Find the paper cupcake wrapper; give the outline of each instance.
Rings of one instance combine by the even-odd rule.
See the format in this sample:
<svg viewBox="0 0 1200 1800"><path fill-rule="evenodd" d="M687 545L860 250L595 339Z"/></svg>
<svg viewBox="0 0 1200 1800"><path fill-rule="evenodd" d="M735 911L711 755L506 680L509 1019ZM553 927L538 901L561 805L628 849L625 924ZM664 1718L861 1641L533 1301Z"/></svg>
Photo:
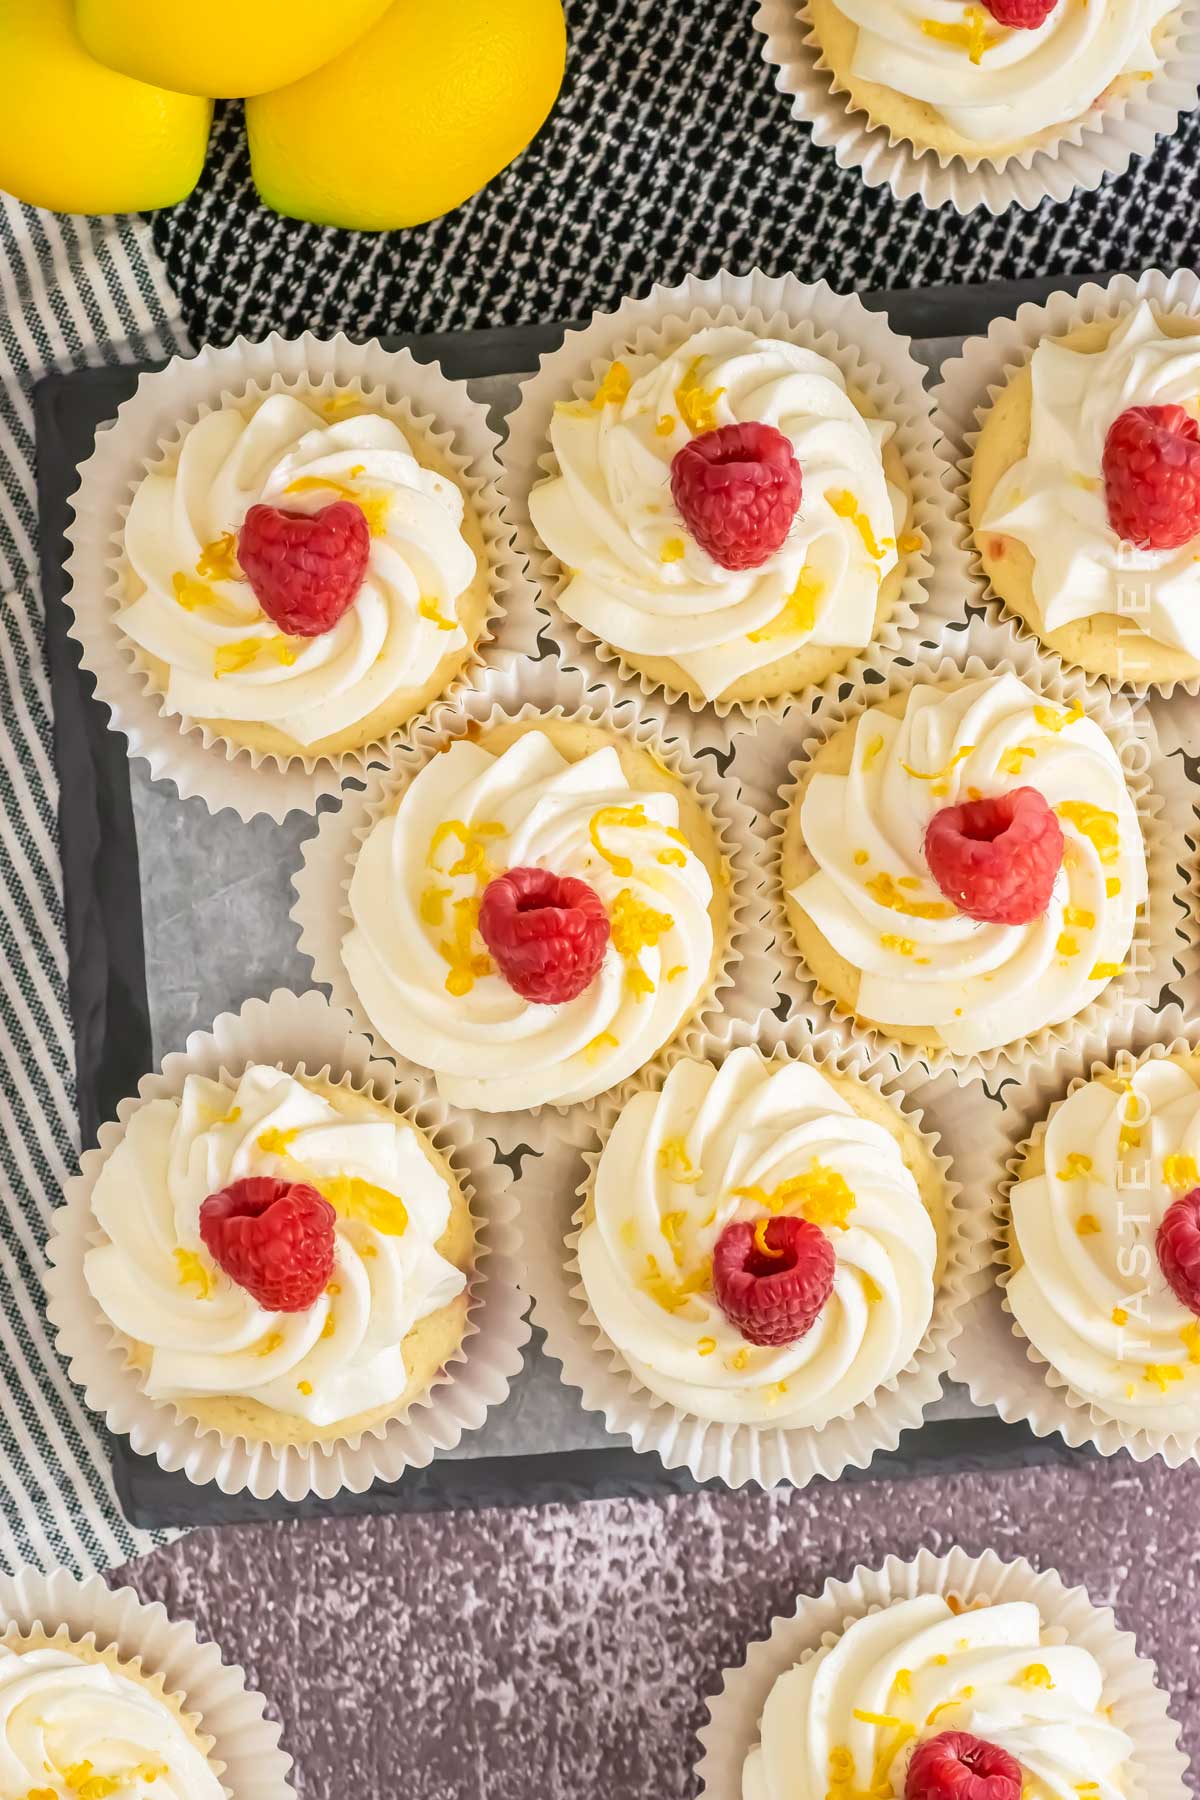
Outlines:
<svg viewBox="0 0 1200 1800"><path fill-rule="evenodd" d="M1046 1066L1030 1070L1022 1085L1005 1089L1006 1127L997 1144L984 1192L994 1197L990 1230L992 1261L987 1284L974 1298L954 1354L954 1377L967 1385L976 1404L994 1407L1007 1422L1026 1422L1039 1437L1058 1433L1072 1447L1090 1444L1107 1456L1125 1448L1138 1463L1158 1455L1172 1468L1200 1459L1200 1419L1172 1431L1135 1427L1128 1421L1117 1420L1073 1389L1024 1334L1010 1308L1005 1292L1009 1277L1006 1246L1010 1193L1029 1148L1041 1140L1050 1111L1087 1080L1113 1067L1123 1076L1147 1061L1200 1048L1200 1034L1185 1035L1184 1013L1174 1004L1156 1016L1124 1020L1106 1032L1059 1050Z"/></svg>
<svg viewBox="0 0 1200 1800"><path fill-rule="evenodd" d="M706 279L693 275L672 287L657 285L644 297L627 299L613 312L596 316L587 327L568 332L561 347L542 358L537 374L524 383L501 455L503 486L519 547L552 610L551 631L571 661L611 682L615 675L703 717L709 731L714 719L780 717L796 696L746 703L723 700L707 703L678 688L652 679L621 652L570 618L560 605L566 571L537 538L527 506L531 487L558 468L548 437L555 401L591 395L614 355L645 356L669 352L701 326L737 324L811 348L834 362L851 385L896 426L895 439L912 485L914 502L912 528L924 538L924 549L911 555L897 604L874 643L880 652L892 652L918 620L918 608L936 591L956 595L966 571L947 522L944 482L947 472L936 446L922 366L911 356L911 340L894 332L884 314L868 311L855 295L838 294L823 281L806 285L790 275L772 279L758 270L740 274L724 271Z"/></svg>
<svg viewBox="0 0 1200 1800"><path fill-rule="evenodd" d="M226 348L207 346L191 357L176 357L161 371L144 374L82 468L68 528L71 630L113 729L126 736L130 755L145 759L153 777L171 781L182 797L199 796L214 814L227 807L247 821L260 814L280 821L293 811L314 811L320 795L337 792L343 780L383 756L410 731L413 721L364 748L329 757L297 754L289 758L243 746L187 715L169 712L141 652L119 627L122 529L137 485L146 470L176 448L189 426L230 400L291 390L323 396L346 392L374 401L441 451L459 476L476 509L487 549L491 607L480 641L442 698L468 690L496 651L531 652L541 618L501 508L496 435L488 424L486 408L472 400L464 383L448 380L436 363L418 363L407 350L387 351L376 341L357 345L341 334L326 342L307 333L293 341L274 334L258 344L240 338Z"/></svg>
<svg viewBox="0 0 1200 1800"><path fill-rule="evenodd" d="M495 1164L491 1144L445 1107L426 1080L398 1080L393 1066L373 1060L368 1042L353 1031L350 1019L312 991L300 996L278 989L267 1001L249 1000L237 1014L222 1013L209 1031L190 1034L185 1052L172 1054L119 1106L117 1120L101 1127L98 1147L83 1155L80 1173L65 1185L63 1206L53 1214L48 1248L47 1311L72 1378L84 1391L87 1404L140 1454L154 1456L165 1470L183 1470L193 1483L215 1482L224 1493L250 1492L259 1499L279 1494L289 1500L366 1490L375 1480L394 1482L409 1468L425 1467L439 1451L452 1448L506 1397L529 1335L516 1265L515 1204L507 1171ZM393 1105L444 1153L462 1182L477 1226L476 1264L464 1342L430 1390L400 1416L335 1442L281 1446L248 1440L187 1417L175 1403L146 1396L139 1372L128 1363L125 1347L91 1296L82 1272L85 1250L102 1239L91 1208L96 1180L136 1110L148 1100L179 1096L188 1074L235 1075L255 1061L331 1081Z"/></svg>
<svg viewBox="0 0 1200 1800"><path fill-rule="evenodd" d="M1150 714L1103 686L1041 658L1036 649L1005 628L975 618L963 629L944 635L948 650L926 643L914 652L911 664L863 660L824 687L799 759L790 763L780 801L752 790L748 797L769 820L769 888L786 992L799 1011L818 1005L853 1036L890 1055L898 1068L921 1068L935 1076L951 1068L963 1079L979 1079L999 1068L1008 1076L1048 1058L1058 1046L1119 1019L1129 1008L1152 1006L1175 971L1171 957L1183 948L1181 934L1186 923L1178 861L1184 853L1184 818L1168 814L1147 770L1160 767L1157 734ZM862 1025L841 1001L821 986L800 959L785 912L781 864L785 826L813 756L822 744L863 712L922 681L945 682L1013 672L1047 699L1066 706L1076 698L1117 744L1131 746L1124 768L1143 834L1150 895L1144 915L1137 921L1124 975L1114 978L1096 999L1075 1016L1012 1044L966 1055L902 1044L883 1030Z"/></svg>
<svg viewBox="0 0 1200 1800"><path fill-rule="evenodd" d="M720 1039L740 1021L752 1027L778 1003L770 935L764 923L767 905L754 822L735 784L691 757L664 709L641 699L620 698L604 684L588 685L582 675L547 658L539 662L521 660L487 670L476 689L434 712L395 753L391 768L371 773L363 793L346 792L341 810L321 815L317 835L304 845L304 861L293 882L297 898L291 915L299 927L299 948L312 962L314 979L401 1068L412 1066L382 1039L370 1021L344 967L340 946L352 923L347 894L359 848L375 824L431 758L474 725L485 731L506 720L545 717L584 720L650 751L705 804L732 872L730 940L702 1008L643 1069L608 1092L617 1098L648 1073L666 1070L707 1042ZM492 1133L507 1120L519 1121L524 1135L532 1118L575 1113L595 1100L562 1105L551 1103L509 1114L472 1114Z"/></svg>
<svg viewBox="0 0 1200 1800"><path fill-rule="evenodd" d="M1077 294L1057 291L1042 305L1024 304L1013 317L995 318L986 334L967 339L958 356L944 363L934 392L935 420L952 467L948 478L954 535L968 561L972 580L984 594L992 617L1010 624L1022 641L1034 644L1045 660L1075 669L992 589L975 544L969 521L969 487L974 452L983 418L997 394L1027 365L1039 343L1099 319L1114 318L1128 312L1139 299L1147 299L1164 312L1200 313L1200 277L1187 268L1170 273L1155 269L1136 277L1118 275L1105 285L1085 284ZM1135 694L1151 692L1167 697L1178 689L1192 696L1200 695L1200 677L1190 679L1150 682L1091 675Z"/></svg>
<svg viewBox="0 0 1200 1800"><path fill-rule="evenodd" d="M790 97L793 116L810 128L814 144L833 151L840 167L857 169L868 187L888 186L901 202L917 195L928 209L948 205L964 215L978 208L997 215L1013 205L1030 211L1046 198L1063 202L1077 189L1092 192L1108 177L1123 173L1135 159L1151 155L1159 139L1176 131L1180 115L1195 107L1200 75L1200 35L1194 3L1179 7L1179 24L1155 74L1132 95L1115 97L1061 128L1058 137L999 158L972 159L914 147L855 107L827 64L799 0L761 0L752 23L765 40L760 53L775 70L775 87Z"/></svg>
<svg viewBox="0 0 1200 1800"><path fill-rule="evenodd" d="M802 1026L761 1033L756 1043L763 1057L798 1060L853 1076L897 1105L937 1162L946 1206L946 1260L929 1329L909 1365L858 1408L818 1428L718 1423L686 1413L647 1389L603 1330L589 1305L577 1256L582 1208L593 1186L596 1168L622 1107L609 1103L597 1110L591 1142L585 1149L525 1167L518 1185L525 1283L534 1298L532 1319L546 1334L545 1351L561 1365L563 1382L580 1391L585 1409L602 1413L609 1432L629 1435L636 1450L655 1452L667 1468L686 1467L699 1482L716 1478L735 1488L746 1484L803 1486L819 1476L834 1481L847 1467L864 1468L878 1450L895 1450L903 1431L920 1426L925 1408L938 1398L965 1309L983 1282L991 1215L981 1189L965 1190L951 1176L951 1161L939 1151L939 1139L880 1062L870 1058L860 1046L845 1047ZM754 1044L757 1039L743 1028L706 1058L719 1064L737 1043ZM662 1087L658 1079L638 1082L638 1089Z"/></svg>
<svg viewBox="0 0 1200 1800"><path fill-rule="evenodd" d="M990 1550L975 1558L956 1546L940 1557L924 1549L910 1562L888 1557L878 1570L857 1566L847 1580L830 1579L818 1595L800 1597L793 1613L775 1618L767 1637L748 1646L743 1663L724 1672L721 1688L707 1702L709 1718L698 1734L702 1754L695 1771L702 1800L742 1800L742 1770L747 1753L760 1741L760 1720L769 1692L779 1677L868 1614L922 1594L941 1594L966 1603L1028 1602L1037 1606L1045 1633L1091 1652L1104 1676L1103 1700L1112 1708L1112 1719L1135 1743L1125 1788L1130 1800L1187 1800L1187 1761L1179 1748L1179 1731L1150 1660L1138 1654L1133 1634L1121 1630L1111 1609L1096 1606L1082 1587L1069 1587L1055 1570L1038 1571L1025 1559L1003 1560Z"/></svg>
<svg viewBox="0 0 1200 1800"><path fill-rule="evenodd" d="M279 1747L280 1727L266 1717L264 1697L248 1688L242 1668L224 1663L217 1645L200 1642L191 1623L172 1622L161 1603L143 1604L132 1587L109 1588L99 1575L81 1581L61 1568L48 1575L28 1566L0 1578L0 1638L13 1629L25 1636L40 1631L51 1639L63 1633L76 1645L115 1650L123 1662L135 1665L150 1682L160 1677L166 1694L176 1698L206 1744L211 1743L209 1758L231 1800L296 1800L289 1776L293 1760Z"/></svg>

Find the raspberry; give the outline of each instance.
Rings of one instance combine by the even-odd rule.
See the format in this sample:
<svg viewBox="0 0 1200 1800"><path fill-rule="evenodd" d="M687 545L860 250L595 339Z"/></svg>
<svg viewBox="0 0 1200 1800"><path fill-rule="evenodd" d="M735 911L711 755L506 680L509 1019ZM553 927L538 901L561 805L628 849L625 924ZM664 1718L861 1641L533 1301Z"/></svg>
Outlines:
<svg viewBox="0 0 1200 1800"><path fill-rule="evenodd" d="M1023 1782L1021 1766L1005 1749L964 1732L946 1731L918 1745L910 1760L905 1787L905 1800L1020 1800Z"/></svg>
<svg viewBox="0 0 1200 1800"><path fill-rule="evenodd" d="M926 831L924 850L933 878L943 893L968 917L987 923L1024 924L1046 912L1063 855L1063 835L1058 820L1039 791L1024 786L1010 792L943 808L935 814Z"/></svg>
<svg viewBox="0 0 1200 1800"><path fill-rule="evenodd" d="M267 1310L275 1312L303 1312L315 1302L329 1281L334 1261L335 1209L312 1186L269 1177L252 1177L239 1180L202 1201L199 1219L201 1238L220 1268Z"/></svg>
<svg viewBox="0 0 1200 1800"><path fill-rule="evenodd" d="M351 605L360 589L370 554L370 533L363 511L350 501L340 500L309 514L256 503L246 514L238 538L237 559L263 611L285 634L313 638L332 629Z"/></svg>
<svg viewBox="0 0 1200 1800"><path fill-rule="evenodd" d="M733 571L760 566L783 545L801 502L802 474L788 439L772 426L758 423L728 425L695 437L674 456L671 467L672 494L680 514L695 540L717 564Z"/></svg>
<svg viewBox="0 0 1200 1800"><path fill-rule="evenodd" d="M766 1221L730 1223L720 1234L713 1255L713 1287L721 1310L751 1344L775 1347L796 1341L811 1329L832 1292L836 1261L832 1243L819 1226L799 1217L783 1214Z"/></svg>
<svg viewBox="0 0 1200 1800"><path fill-rule="evenodd" d="M508 984L525 1000L546 1005L565 1004L583 993L599 971L610 934L609 921L600 898L586 882L536 867L514 868L489 883L482 896L478 922L480 934Z"/></svg>
<svg viewBox="0 0 1200 1800"><path fill-rule="evenodd" d="M1167 1210L1158 1231L1156 1245L1159 1263L1166 1281L1181 1304L1193 1313L1200 1315L1200 1188L1196 1188L1174 1201Z"/></svg>
<svg viewBox="0 0 1200 1800"><path fill-rule="evenodd" d="M983 0L984 5L997 22L1005 27L1017 29L1035 29L1042 25L1054 9L1058 0Z"/></svg>
<svg viewBox="0 0 1200 1800"><path fill-rule="evenodd" d="M1108 429L1102 461L1108 519L1119 538L1143 549L1174 549L1200 534L1200 426L1181 407L1173 404L1130 408L1120 414Z"/></svg>

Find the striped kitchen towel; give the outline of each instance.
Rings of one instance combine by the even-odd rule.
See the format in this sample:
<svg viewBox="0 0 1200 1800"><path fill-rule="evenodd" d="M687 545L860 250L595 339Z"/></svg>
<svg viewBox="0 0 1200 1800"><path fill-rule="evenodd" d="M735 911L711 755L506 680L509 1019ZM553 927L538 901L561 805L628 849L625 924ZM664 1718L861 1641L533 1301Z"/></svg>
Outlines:
<svg viewBox="0 0 1200 1800"><path fill-rule="evenodd" d="M0 1219L0 1565L62 1565L83 1575L149 1550L156 1538L129 1528L116 1503L103 1436L86 1412L53 1346L44 1315L43 1273L47 1220L78 1154L72 1031L68 1008L65 934L57 835L57 794L43 614L38 589L32 384L52 369L167 355L185 345L177 305L151 247L149 225L136 218L82 220L37 211L0 194L0 937L6 968L0 991L0 1150L5 1202Z"/></svg>

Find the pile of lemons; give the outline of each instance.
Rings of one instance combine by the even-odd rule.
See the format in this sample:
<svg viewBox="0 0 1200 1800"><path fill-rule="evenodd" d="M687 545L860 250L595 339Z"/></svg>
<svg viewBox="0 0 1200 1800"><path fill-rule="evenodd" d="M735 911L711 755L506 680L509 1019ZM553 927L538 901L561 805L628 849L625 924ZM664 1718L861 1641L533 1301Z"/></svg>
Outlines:
<svg viewBox="0 0 1200 1800"><path fill-rule="evenodd" d="M561 84L566 51L562 0L91 0L0 0L0 63L6 76L0 118L0 188L31 204L62 212L103 213L150 210L178 202L192 190L203 166L215 98L244 97L254 180L264 202L285 216L375 231L412 225L449 211L493 178L527 145L550 111Z"/></svg>

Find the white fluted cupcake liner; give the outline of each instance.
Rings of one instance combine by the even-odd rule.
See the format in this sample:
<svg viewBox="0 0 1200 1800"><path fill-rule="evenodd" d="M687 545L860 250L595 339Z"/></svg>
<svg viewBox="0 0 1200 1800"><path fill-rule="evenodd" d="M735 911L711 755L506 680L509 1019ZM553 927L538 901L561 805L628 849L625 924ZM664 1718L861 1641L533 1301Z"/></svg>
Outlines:
<svg viewBox="0 0 1200 1800"><path fill-rule="evenodd" d="M117 1120L102 1126L97 1148L84 1154L79 1174L66 1184L63 1206L53 1214L48 1248L47 1313L73 1380L83 1389L87 1404L140 1454L154 1456L165 1470L183 1470L193 1483L215 1482L222 1492L298 1498L364 1491L376 1480L391 1482L455 1445L505 1399L530 1332L517 1282L515 1204L507 1171L495 1163L491 1144L440 1101L429 1082L413 1077L400 1081L393 1066L373 1059L368 1041L353 1030L351 1019L312 990L300 996L278 989L267 1001L249 1000L238 1013L220 1014L209 1031L190 1034L185 1052L171 1054L118 1109ZM476 1225L475 1270L469 1284L470 1303L463 1343L432 1387L400 1415L343 1439L309 1445L274 1445L226 1432L186 1416L186 1404L149 1398L121 1340L90 1294L82 1272L85 1251L102 1237L92 1212L92 1193L103 1166L121 1141L132 1114L148 1100L179 1096L188 1074L236 1077L250 1063L263 1063L365 1093L393 1107L429 1137L461 1179Z"/></svg>
<svg viewBox="0 0 1200 1800"><path fill-rule="evenodd" d="M1200 313L1200 276L1187 268L1168 273L1154 268L1137 277L1120 274L1104 285L1088 283L1075 294L1058 290L1042 304L1025 303L1014 316L994 318L986 334L967 339L959 355L944 362L934 394L935 418L951 467L949 479L954 536L969 564L972 580L984 592L993 617L1009 623L1022 641L1033 643L1046 661L1074 668L991 588L969 524L969 489L974 451L984 416L999 392L1028 364L1040 341L1061 336L1082 325L1123 315L1143 298L1162 311L1193 315ZM1178 689L1194 697L1200 694L1200 678L1154 682L1095 675L1089 676L1137 694L1153 693L1166 698Z"/></svg>
<svg viewBox="0 0 1200 1800"><path fill-rule="evenodd" d="M303 864L294 879L296 902L291 915L299 927L299 948L312 962L314 979L401 1068L410 1066L376 1031L345 969L340 947L352 924L347 894L359 848L379 818L388 812L422 767L451 741L474 729L484 732L503 722L544 717L583 721L603 728L654 755L673 777L683 781L713 822L730 872L731 910L729 940L702 1007L638 1074L609 1091L618 1097L649 1072L662 1071L741 1021L753 1028L778 1002L760 850L751 813L741 798L737 784L691 757L664 709L644 699L620 698L605 684L589 685L579 671L561 669L553 658L522 660L488 670L474 690L432 713L396 752L389 768L370 773L363 793L346 792L341 810L321 815L317 835L305 844ZM527 1135L530 1119L567 1114L595 1104L593 1100L564 1106L550 1103L511 1114L478 1114L491 1132L513 1118ZM554 1124L548 1130L558 1137L562 1125Z"/></svg>
<svg viewBox="0 0 1200 1800"><path fill-rule="evenodd" d="M796 1010L810 1010L815 1005L878 1053L888 1052L899 1068L925 1069L932 1077L952 1068L961 1079L979 1079L997 1069L1008 1075L1044 1061L1061 1045L1118 1020L1128 1009L1152 1007L1174 973L1173 956L1186 954L1180 934L1187 927L1178 862L1185 852L1185 819L1176 807L1168 811L1149 771L1159 769L1158 737L1150 712L1104 686L1043 658L1008 628L974 618L964 630L945 636L946 651L927 644L886 666L866 658L826 685L809 721L812 729L801 745L801 758L791 761L782 793L773 800L755 789L748 796L769 819L769 890L785 991ZM1119 753L1143 835L1150 892L1145 912L1137 921L1126 967L1082 1012L1013 1044L966 1055L902 1044L881 1029L862 1025L841 1001L821 986L800 959L785 912L781 865L785 826L813 757L824 743L869 708L922 682L960 681L1012 672L1047 699L1065 706L1077 699L1112 739Z"/></svg>
<svg viewBox="0 0 1200 1800"><path fill-rule="evenodd" d="M152 776L172 781L181 797L199 796L214 813L228 807L246 821L261 814L280 821L292 811L314 811L321 795L337 792L344 780L382 757L411 730L412 721L371 745L335 756L279 755L252 749L185 715L169 712L143 655L120 628L122 536L132 496L144 472L176 449L190 425L227 402L288 390L326 399L343 393L372 402L443 454L469 495L485 539L492 604L480 640L440 699L468 690L496 651L532 652L542 619L501 509L496 437L483 406L471 399L465 384L447 378L436 363L418 363L407 350L389 351L376 341L358 345L341 334L327 341L307 333L293 341L274 334L258 344L240 338L228 347L205 347L193 356L177 356L161 371L145 374L110 426L98 433L93 454L82 466L68 534L71 630L113 729L126 737L130 755L147 761Z"/></svg>
<svg viewBox="0 0 1200 1800"><path fill-rule="evenodd" d="M242 1668L223 1662L217 1645L200 1642L192 1624L172 1621L160 1603L144 1604L131 1587L110 1589L99 1575L81 1581L60 1568L49 1575L27 1566L0 1578L0 1640L13 1632L28 1637L40 1632L53 1639L63 1634L76 1646L113 1651L151 1684L161 1678L164 1694L176 1700L208 1749L210 1761L231 1800L295 1800L289 1776L293 1761L280 1747L280 1727L266 1717L264 1697L248 1688Z"/></svg>
<svg viewBox="0 0 1200 1800"><path fill-rule="evenodd" d="M1182 1010L1173 1004L1158 1015L1122 1021L1059 1050L1043 1065L1030 1071L1022 1085L1005 1089L1005 1129L996 1148L985 1189L993 1204L990 1230L992 1262L988 1282L972 1302L964 1329L954 1352L954 1377L966 1384L976 1404L994 1407L1007 1422L1026 1422L1039 1437L1057 1433L1073 1448L1089 1443L1106 1456L1125 1448L1140 1463L1158 1455L1172 1468L1200 1459L1200 1419L1175 1431L1134 1427L1130 1422L1117 1420L1073 1389L1024 1334L1010 1308L1005 1292L1010 1274L1006 1251L1010 1194L1029 1149L1041 1141L1050 1112L1086 1081L1113 1068L1123 1077L1145 1061L1200 1050L1200 1036L1193 1027L1189 1035Z"/></svg>
<svg viewBox="0 0 1200 1800"><path fill-rule="evenodd" d="M527 1170L518 1185L525 1284L534 1297L533 1320L546 1334L545 1351L561 1365L563 1382L580 1391L585 1409L602 1413L609 1432L629 1435L636 1450L655 1452L667 1467L686 1467L697 1480L719 1479L729 1486L803 1486L820 1476L833 1481L846 1469L866 1467L878 1450L895 1451L903 1431L921 1426L925 1409L938 1398L965 1309L984 1281L991 1215L985 1199L953 1178L937 1134L883 1067L859 1046L842 1046L830 1032L814 1035L803 1025L751 1034L742 1029L707 1047L703 1059L719 1065L737 1044L756 1044L765 1059L798 1060L856 1078L901 1111L937 1164L945 1210L944 1265L930 1326L910 1363L859 1407L817 1428L719 1423L689 1415L647 1389L603 1330L590 1307L577 1256L583 1209L603 1150L622 1108L610 1102L597 1110L590 1145L570 1158ZM662 1087L660 1075L637 1083L638 1089Z"/></svg>
<svg viewBox="0 0 1200 1800"><path fill-rule="evenodd" d="M866 111L856 107L829 67L800 0L760 0L753 23L763 38L761 56L775 71L775 86L790 98L793 117L810 128L814 143L833 152L840 167L857 169L868 187L888 186L901 202L916 196L930 209L948 205L963 215L979 209L998 215L1013 206L1030 211L1046 199L1062 202L1077 190L1090 192L1153 152L1158 140L1176 131L1180 116L1196 107L1200 73L1200 18L1193 0L1185 0L1159 69L1135 94L1112 97L1083 117L1063 125L1057 137L999 158L949 156L894 136L887 125L872 123Z"/></svg>
<svg viewBox="0 0 1200 1800"><path fill-rule="evenodd" d="M802 345L827 357L881 416L896 423L895 441L912 485L914 508L910 529L921 535L925 547L910 554L899 600L875 643L880 653L894 651L917 622L926 596L953 594L965 578L965 567L947 523L944 483L947 470L937 449L923 367L911 356L911 340L893 331L885 314L868 311L855 294L839 294L823 282L804 284L791 275L774 278L756 269L740 275L726 270L706 279L692 274L671 288L660 285L567 334L561 347L542 358L538 372L523 384L519 406L509 418L507 439L501 453L502 481L519 548L552 609L551 631L570 660L612 682L615 675L687 708L710 730L713 719L781 717L795 695L746 703L721 700L705 703L692 694L654 680L614 647L569 618L560 602L566 571L539 541L528 510L530 488L558 467L548 441L555 402L593 394L604 368L616 357L630 359L670 353L692 332L705 326L735 324Z"/></svg>
<svg viewBox="0 0 1200 1800"><path fill-rule="evenodd" d="M1120 1630L1112 1609L1095 1605L1082 1587L1069 1587L1055 1570L1036 1570L1024 1557L1006 1561L990 1550L975 1558L956 1546L940 1557L924 1549L911 1562L888 1557L878 1570L857 1566L847 1580L830 1579L818 1595L800 1597L793 1613L775 1619L766 1638L749 1644L743 1663L724 1672L721 1688L708 1701L709 1720L698 1733L702 1753L695 1772L703 1800L742 1800L742 1771L746 1756L759 1741L761 1714L774 1682L867 1614L924 1594L940 1594L964 1604L1026 1602L1037 1606L1047 1637L1085 1649L1097 1660L1104 1677L1103 1697L1114 1723L1134 1741L1126 1791L1130 1800L1187 1800L1187 1761L1179 1749L1179 1731L1150 1660L1138 1654L1133 1634Z"/></svg>

